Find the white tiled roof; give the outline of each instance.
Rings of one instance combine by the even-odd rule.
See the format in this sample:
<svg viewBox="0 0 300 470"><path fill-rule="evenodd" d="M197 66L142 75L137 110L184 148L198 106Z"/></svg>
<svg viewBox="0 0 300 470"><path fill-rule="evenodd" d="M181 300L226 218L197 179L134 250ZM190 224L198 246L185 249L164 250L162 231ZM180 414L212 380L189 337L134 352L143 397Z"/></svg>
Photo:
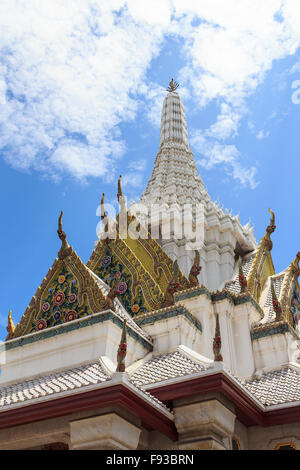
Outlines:
<svg viewBox="0 0 300 470"><path fill-rule="evenodd" d="M261 378L244 383L244 387L257 399L264 405L267 406L292 402L296 401L300 401L300 371L298 372L290 367L286 367L279 370L269 372L261 376Z"/></svg>
<svg viewBox="0 0 300 470"><path fill-rule="evenodd" d="M0 388L0 408L6 405L15 404L33 399L54 395L61 392L65 392L86 386L104 382L109 379L109 377L104 370L99 362L96 362L91 364L85 365L65 371L59 372L45 376L38 377L27 381L6 386Z"/></svg>
<svg viewBox="0 0 300 470"><path fill-rule="evenodd" d="M264 306L265 312L266 310L266 315L263 323L267 323L275 320L276 314L273 307L272 300L271 283L268 290L268 292ZM275 292L278 300L279 300L284 277L285 273L281 273L281 274L276 276L272 276L271 278L273 282Z"/></svg>
<svg viewBox="0 0 300 470"><path fill-rule="evenodd" d="M204 366L190 359L179 352L175 351L176 352L156 356L148 361L132 374L131 379L136 385L143 386L172 378L188 375L200 371L205 370Z"/></svg>
<svg viewBox="0 0 300 470"><path fill-rule="evenodd" d="M31 400L39 399L44 400L55 398L55 395L81 389L83 393L88 386L99 384L109 381L112 377L106 373L98 361L93 363L25 381L0 388L0 411L15 405L30 404ZM150 384L159 384L161 381L178 377L182 377L205 370L205 366L194 361L177 351L172 353L157 356L149 360L128 378L129 385L134 388L156 407L168 411L167 407L152 395L142 388ZM287 367L264 374L258 379L242 382L236 377L243 387L247 391L263 405L267 406L283 404L300 401L300 372L288 366Z"/></svg>
<svg viewBox="0 0 300 470"><path fill-rule="evenodd" d="M238 269L236 266L237 271L235 273L233 280L225 284L224 288L233 293L234 294L239 294L241 290L241 288L239 282L239 277L238 279L239 273ZM242 268L244 276L247 278L249 274L256 252L255 252L250 255L246 255L242 260Z"/></svg>
<svg viewBox="0 0 300 470"><path fill-rule="evenodd" d="M10 406L26 404L30 404L30 400L41 399L50 399L55 398L55 395L63 392L78 391L80 388L83 393L86 387L93 385L100 384L111 380L113 377L107 374L99 362L94 362L84 365L45 376L38 377L22 382L13 384L0 388L0 410L7 410ZM170 413L170 410L159 400L146 391L141 388L127 376L130 386L140 394L154 406L160 408L162 411Z"/></svg>

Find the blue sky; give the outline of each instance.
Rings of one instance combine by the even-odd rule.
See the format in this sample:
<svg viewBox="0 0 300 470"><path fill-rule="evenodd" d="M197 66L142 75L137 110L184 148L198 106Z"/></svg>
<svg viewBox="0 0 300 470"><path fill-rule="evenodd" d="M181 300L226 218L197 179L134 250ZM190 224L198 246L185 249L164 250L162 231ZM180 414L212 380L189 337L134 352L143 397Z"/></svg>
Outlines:
<svg viewBox="0 0 300 470"><path fill-rule="evenodd" d="M240 216L241 222L254 224L256 240L262 238L269 221L268 206L275 211L277 228L272 237L274 244L272 255L277 273L285 268L295 256L299 248L299 148L300 106L300 49L300 5L298 0L226 0L199 0L115 1L77 0L28 1L2 0L0 6L0 166L2 219L0 281L1 289L0 312L0 338L5 338L8 310L13 309L13 318L18 321L52 263L60 246L56 231L59 212L64 211L63 225L70 243L86 263L96 240L97 210L103 190L109 201L115 200L118 175L123 173L124 191L128 197L137 200L150 177L159 141L160 111L170 77L180 82L179 92L185 104L190 142L201 175L212 199Z"/></svg>

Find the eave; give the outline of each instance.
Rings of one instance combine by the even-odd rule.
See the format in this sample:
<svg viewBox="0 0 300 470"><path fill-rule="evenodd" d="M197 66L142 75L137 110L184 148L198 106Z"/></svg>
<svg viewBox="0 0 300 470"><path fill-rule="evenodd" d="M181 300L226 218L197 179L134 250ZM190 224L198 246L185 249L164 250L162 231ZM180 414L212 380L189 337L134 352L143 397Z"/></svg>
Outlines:
<svg viewBox="0 0 300 470"><path fill-rule="evenodd" d="M168 437L172 440L177 440L178 437L174 421L156 407L152 406L149 401L144 399L123 383L120 383L109 386L99 387L91 391L69 395L61 398L44 401L38 403L21 406L0 412L0 429L56 418L77 413L91 410L97 408L120 407L137 417L141 419L141 425L148 430L157 430Z"/></svg>
<svg viewBox="0 0 300 470"><path fill-rule="evenodd" d="M180 399L208 393L220 393L234 404L237 419L247 427L256 425L264 427L290 423L296 422L300 422L300 405L287 404L270 410L261 404L248 392L223 371L211 374L185 380L186 381L174 381L164 385L146 387L149 392L161 401L165 403Z"/></svg>

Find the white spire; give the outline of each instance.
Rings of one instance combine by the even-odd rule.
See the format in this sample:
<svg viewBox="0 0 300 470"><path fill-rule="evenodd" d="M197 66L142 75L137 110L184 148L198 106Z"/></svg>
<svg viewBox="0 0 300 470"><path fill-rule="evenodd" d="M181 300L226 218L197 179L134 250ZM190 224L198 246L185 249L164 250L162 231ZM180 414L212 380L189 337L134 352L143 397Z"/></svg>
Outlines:
<svg viewBox="0 0 300 470"><path fill-rule="evenodd" d="M203 182L197 172L196 164L191 150L188 146L188 136L185 112L183 103L178 93L174 91L170 91L164 99L161 120L160 141L160 145L151 178L143 195L140 201L148 205L155 203L178 204L181 206L186 203L199 203L204 197L200 194L204 188Z"/></svg>
<svg viewBox="0 0 300 470"><path fill-rule="evenodd" d="M184 106L179 94L175 91L178 85L172 80L169 86L168 93L164 100L161 121L160 144L151 177L143 194L140 202L148 207L149 212L155 213L155 206L183 209L185 204L190 204L195 208L203 207L204 242L201 252L201 262L202 268L200 282L213 290L218 289L221 284L231 278L235 262L235 250L238 242L245 252L255 249L256 243L253 233L249 229L242 227L240 221L225 212L217 204L212 202L197 171L196 163L192 152L188 145L188 134ZM178 239L172 234L170 239L161 239L160 242L163 248L172 259L177 259L180 268L187 276L193 261L194 255L192 250L186 250L184 239ZM193 223L196 220L193 211ZM157 224L161 224L157 218Z"/></svg>
<svg viewBox="0 0 300 470"><path fill-rule="evenodd" d="M183 103L180 97L177 92L171 92L165 97L163 105L161 121L160 140L160 148L164 143L171 142L184 144L187 148L188 144L188 137L186 119L184 107Z"/></svg>

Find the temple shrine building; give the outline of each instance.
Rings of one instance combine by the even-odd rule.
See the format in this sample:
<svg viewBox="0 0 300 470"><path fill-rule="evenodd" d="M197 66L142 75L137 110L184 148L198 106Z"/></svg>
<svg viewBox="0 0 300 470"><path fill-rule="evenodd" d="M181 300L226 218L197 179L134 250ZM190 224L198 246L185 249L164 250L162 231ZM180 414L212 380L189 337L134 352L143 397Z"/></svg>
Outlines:
<svg viewBox="0 0 300 470"><path fill-rule="evenodd" d="M276 273L272 259L272 234L276 228L275 215L271 209L266 214L266 228L264 237L257 244L252 228L212 201L198 172L189 142L184 106L172 79L163 104L159 147L152 174L139 202L151 213L153 206L172 210L174 227L181 224L183 207L201 208L200 225L194 208L190 216L191 225L202 230L202 242L193 250L185 235L177 237L173 229L167 238L162 233L163 217L154 218L157 237L151 235L149 220L126 208L127 222L144 229L145 237L121 236L120 213L113 222L106 214L103 194L101 206L102 231L86 265L69 243L63 228L63 213L58 220L58 254L53 253L54 262L32 298L19 323L15 327L11 311L8 318L7 339L1 344L0 407L0 449L70 450L85 449L158 450L219 449L223 450L266 449L300 450L300 335L299 251L282 272ZM116 192L120 201L124 200L120 177ZM116 238L109 237L111 226L115 227Z"/></svg>

